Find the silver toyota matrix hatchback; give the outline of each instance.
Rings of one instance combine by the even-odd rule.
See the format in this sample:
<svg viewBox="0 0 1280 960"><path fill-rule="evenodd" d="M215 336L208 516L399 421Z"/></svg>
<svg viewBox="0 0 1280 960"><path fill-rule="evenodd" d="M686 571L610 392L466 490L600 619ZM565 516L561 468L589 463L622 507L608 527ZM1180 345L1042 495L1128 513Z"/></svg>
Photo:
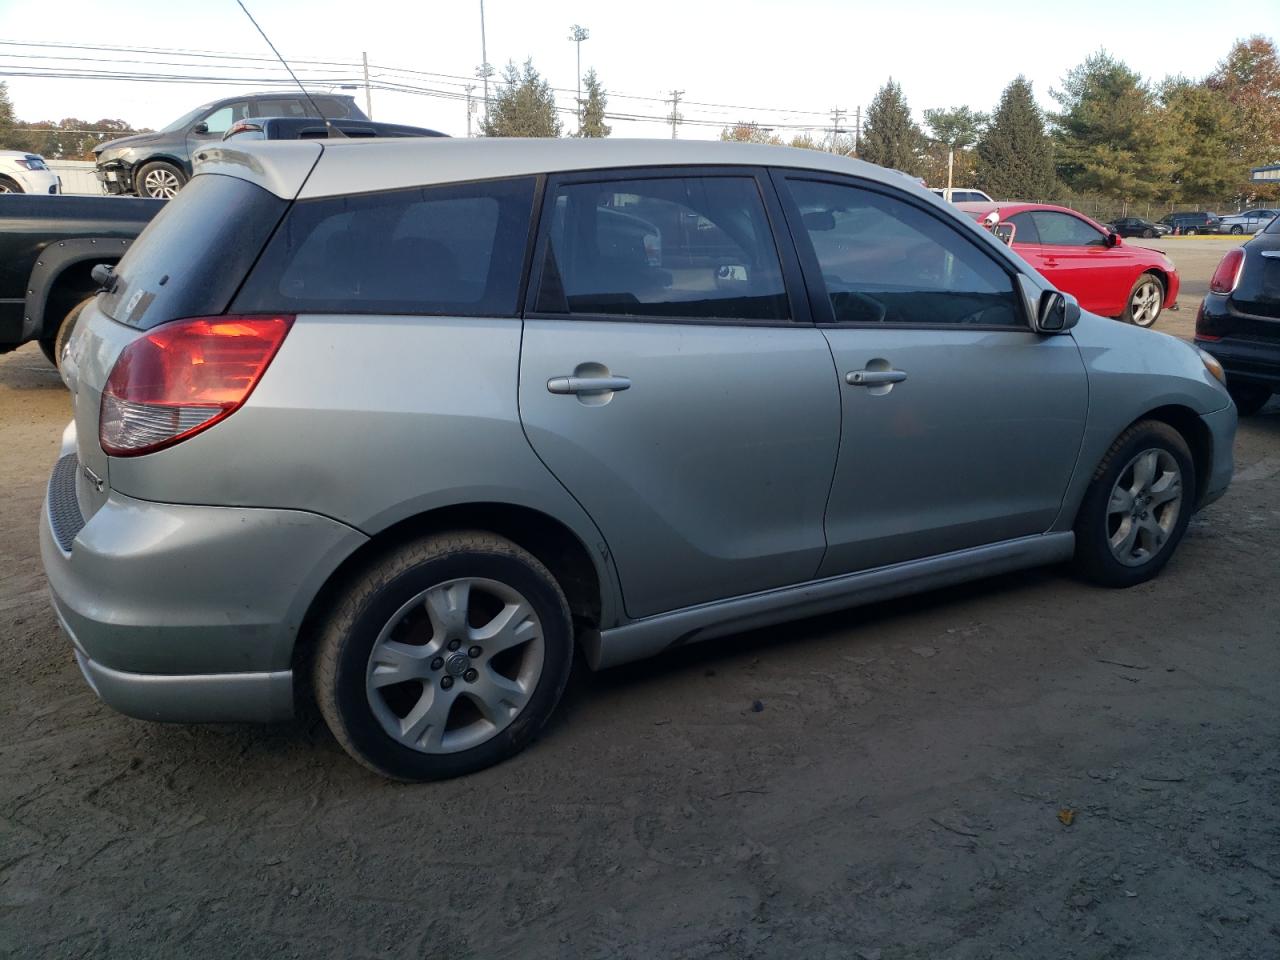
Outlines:
<svg viewBox="0 0 1280 960"><path fill-rule="evenodd" d="M591 668L607 668L688 642L1038 564L1066 561L1100 585L1126 587L1154 577L1169 560L1193 513L1222 494L1230 481L1236 413L1213 358L1171 337L1086 314L1004 245L905 176L816 151L705 142L399 140L262 142L205 148L191 184L156 217L83 314L61 360L76 411L48 486L41 547L55 607L86 679L104 702L133 717L173 721L279 720L311 700L354 758L385 776L418 781L472 772L519 752L554 712L578 647Z"/></svg>

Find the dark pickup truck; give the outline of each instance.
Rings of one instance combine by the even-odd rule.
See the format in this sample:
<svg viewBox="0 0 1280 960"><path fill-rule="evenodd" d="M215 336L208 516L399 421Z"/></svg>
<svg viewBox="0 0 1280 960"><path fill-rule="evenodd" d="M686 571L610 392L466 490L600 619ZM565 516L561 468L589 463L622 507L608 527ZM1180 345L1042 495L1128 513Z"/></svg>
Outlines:
<svg viewBox="0 0 1280 960"><path fill-rule="evenodd" d="M0 354L36 339L51 362L57 357L58 334L68 316L97 291L99 285L90 274L97 264L114 265L166 201L145 199L62 195L48 196L6 194L0 197Z"/></svg>

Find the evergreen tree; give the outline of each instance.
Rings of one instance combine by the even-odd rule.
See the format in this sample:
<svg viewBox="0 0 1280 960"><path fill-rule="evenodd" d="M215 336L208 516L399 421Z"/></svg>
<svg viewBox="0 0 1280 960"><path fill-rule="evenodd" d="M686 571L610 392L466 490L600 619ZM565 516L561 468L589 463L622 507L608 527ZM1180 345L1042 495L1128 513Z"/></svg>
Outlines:
<svg viewBox="0 0 1280 960"><path fill-rule="evenodd" d="M1202 83L1195 83L1181 77L1167 79L1160 92L1167 120L1180 147L1176 155L1167 199L1174 201L1217 201L1230 195L1239 185L1243 166L1240 161L1236 134L1239 127L1238 111L1221 90Z"/></svg>
<svg viewBox="0 0 1280 960"><path fill-rule="evenodd" d="M1054 170L1052 144L1046 132L1044 117L1035 101L1031 84L1020 74L1003 92L999 103L976 146L976 184L997 199L1047 200L1052 196L1056 184Z"/></svg>
<svg viewBox="0 0 1280 960"><path fill-rule="evenodd" d="M1051 92L1063 109L1054 119L1057 130L1058 168L1066 182L1075 189L1099 192L1124 201L1149 201L1166 195L1175 164L1173 136L1158 107L1155 95L1138 74L1102 50L1067 73L1062 91Z"/></svg>
<svg viewBox="0 0 1280 960"><path fill-rule="evenodd" d="M926 147L921 171L930 185L947 185L949 151L952 159L952 185L972 184L975 162L971 147L978 139L988 119L987 115L973 110L966 105L950 109L929 109L924 111L925 121L933 139Z"/></svg>
<svg viewBox="0 0 1280 960"><path fill-rule="evenodd" d="M605 123L605 112L607 108L607 93L600 83L594 68L590 68L584 77L586 96L583 108L583 116L581 136L589 138L601 138L610 136L611 127Z"/></svg>
<svg viewBox="0 0 1280 960"><path fill-rule="evenodd" d="M25 149L25 144L20 143L18 139L20 135L14 129L17 123L6 83L0 80L0 149Z"/></svg>
<svg viewBox="0 0 1280 960"><path fill-rule="evenodd" d="M868 109L860 145L859 156L864 160L911 174L917 173L921 165L920 156L923 145L923 135L913 120L906 100L899 85L891 79L876 95Z"/></svg>
<svg viewBox="0 0 1280 960"><path fill-rule="evenodd" d="M482 131L485 136L500 137L559 137L561 130L561 124L551 88L535 69L531 59L526 59L522 70L509 61L503 72L503 85L489 103L486 117L482 125Z"/></svg>

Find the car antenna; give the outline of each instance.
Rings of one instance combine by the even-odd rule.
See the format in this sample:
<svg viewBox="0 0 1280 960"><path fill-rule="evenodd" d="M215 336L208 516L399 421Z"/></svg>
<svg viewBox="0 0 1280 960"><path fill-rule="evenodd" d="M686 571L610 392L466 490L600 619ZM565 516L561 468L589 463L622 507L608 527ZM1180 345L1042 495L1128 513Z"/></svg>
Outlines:
<svg viewBox="0 0 1280 960"><path fill-rule="evenodd" d="M334 125L320 110L311 94L299 80L285 59L279 52L265 32L249 11L242 0L235 0L273 52L283 65L290 76L299 87L317 115L324 123L329 137L346 138L346 134Z"/></svg>

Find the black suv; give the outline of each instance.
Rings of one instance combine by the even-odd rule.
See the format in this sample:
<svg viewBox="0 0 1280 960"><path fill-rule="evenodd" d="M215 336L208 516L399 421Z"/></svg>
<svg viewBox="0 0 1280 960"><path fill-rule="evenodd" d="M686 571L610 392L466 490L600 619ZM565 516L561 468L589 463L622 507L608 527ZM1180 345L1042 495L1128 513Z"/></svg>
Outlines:
<svg viewBox="0 0 1280 960"><path fill-rule="evenodd" d="M139 196L165 199L172 198L192 176L192 152L202 146L218 142L235 123L249 118L282 117L317 117L316 110L303 94L276 91L221 99L198 107L157 132L131 136L106 142L94 148L97 176L109 194L135 194ZM350 95L313 94L312 99L327 119L368 120Z"/></svg>
<svg viewBox="0 0 1280 960"><path fill-rule="evenodd" d="M1280 216L1250 241L1226 254L1212 276L1209 293L1204 299L1196 320L1195 344L1218 358L1226 371L1229 390L1241 415L1250 415L1261 409L1274 393L1280 392Z"/></svg>
<svg viewBox="0 0 1280 960"><path fill-rule="evenodd" d="M1206 233L1210 234L1218 232L1218 222L1220 218L1212 213L1200 211L1201 212L1180 212L1170 213L1161 219L1160 223L1169 227L1171 231L1186 235L1194 235L1198 233Z"/></svg>

